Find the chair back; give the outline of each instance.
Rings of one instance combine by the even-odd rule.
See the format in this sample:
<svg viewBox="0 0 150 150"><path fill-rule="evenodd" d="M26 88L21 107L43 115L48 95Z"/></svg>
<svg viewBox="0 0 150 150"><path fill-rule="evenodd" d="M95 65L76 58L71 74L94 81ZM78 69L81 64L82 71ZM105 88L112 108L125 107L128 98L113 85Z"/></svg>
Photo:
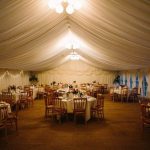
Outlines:
<svg viewBox="0 0 150 150"><path fill-rule="evenodd" d="M128 93L128 87L123 87L121 90L121 95L127 95Z"/></svg>
<svg viewBox="0 0 150 150"><path fill-rule="evenodd" d="M6 102L7 103L8 103L12 106L14 103L14 99L12 93L8 92L2 92L2 95L1 100Z"/></svg>
<svg viewBox="0 0 150 150"><path fill-rule="evenodd" d="M55 97L54 96L54 101L53 102L54 108L55 110L60 109L66 109L66 108L65 104L67 104L63 102L61 98Z"/></svg>
<svg viewBox="0 0 150 150"><path fill-rule="evenodd" d="M30 86L24 86L24 91L29 91L30 90Z"/></svg>
<svg viewBox="0 0 150 150"><path fill-rule="evenodd" d="M142 126L144 130L144 127L148 127L150 126L150 105L148 104L142 104L140 105L141 107L141 114ZM146 125L147 126L145 126L145 125Z"/></svg>
<svg viewBox="0 0 150 150"><path fill-rule="evenodd" d="M18 102L21 109L24 109L26 106L28 109L29 103L27 92L24 91L20 93L19 97L19 101Z"/></svg>
<svg viewBox="0 0 150 150"><path fill-rule="evenodd" d="M53 93L46 93L44 94L45 106L53 105L54 101L53 103L54 99Z"/></svg>
<svg viewBox="0 0 150 150"><path fill-rule="evenodd" d="M5 136L7 139L7 125L8 111L8 106L4 104L0 104L0 129L5 129Z"/></svg>
<svg viewBox="0 0 150 150"><path fill-rule="evenodd" d="M150 106L146 104L141 104L141 114L143 119L147 119L146 118L150 120Z"/></svg>
<svg viewBox="0 0 150 150"><path fill-rule="evenodd" d="M8 92L2 92L2 100L7 102L7 100L12 99L12 93Z"/></svg>
<svg viewBox="0 0 150 150"><path fill-rule="evenodd" d="M27 93L28 92L23 91L25 92L21 92L19 96L19 100L22 101L27 101L28 96Z"/></svg>
<svg viewBox="0 0 150 150"><path fill-rule="evenodd" d="M136 87L134 87L131 92L132 95L137 95L138 93L138 88Z"/></svg>
<svg viewBox="0 0 150 150"><path fill-rule="evenodd" d="M27 95L28 97L32 97L33 99L33 90L31 89L29 90L27 90Z"/></svg>
<svg viewBox="0 0 150 150"><path fill-rule="evenodd" d="M7 122L8 112L8 106L5 105L5 104L1 104L3 105L0 105L0 125L1 127L6 120Z"/></svg>
<svg viewBox="0 0 150 150"><path fill-rule="evenodd" d="M87 99L88 98L84 98L80 97L81 98L75 98L73 99L74 103L74 112L85 112L86 111Z"/></svg>
<svg viewBox="0 0 150 150"><path fill-rule="evenodd" d="M100 94L97 94L97 107L104 107L104 96Z"/></svg>

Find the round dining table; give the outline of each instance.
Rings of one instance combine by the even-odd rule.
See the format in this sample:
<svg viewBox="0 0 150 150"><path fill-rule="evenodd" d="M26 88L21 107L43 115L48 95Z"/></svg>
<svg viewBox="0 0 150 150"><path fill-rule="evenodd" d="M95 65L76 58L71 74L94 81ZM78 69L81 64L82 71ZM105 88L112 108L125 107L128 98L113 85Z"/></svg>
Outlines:
<svg viewBox="0 0 150 150"><path fill-rule="evenodd" d="M91 107L96 104L97 99L93 97L89 96L85 96L83 97L87 98L86 113L86 121L90 120L91 116ZM72 99L71 97L65 97L67 98L61 97L63 102L66 104L63 106L66 106L67 112L68 113L73 113L74 105L73 98L77 98L77 96L73 95Z"/></svg>

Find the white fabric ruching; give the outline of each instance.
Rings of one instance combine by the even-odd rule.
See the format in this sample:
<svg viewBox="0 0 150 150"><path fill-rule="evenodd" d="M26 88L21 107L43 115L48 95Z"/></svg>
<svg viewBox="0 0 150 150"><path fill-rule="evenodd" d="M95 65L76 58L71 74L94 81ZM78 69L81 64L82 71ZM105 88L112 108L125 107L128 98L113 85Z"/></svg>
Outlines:
<svg viewBox="0 0 150 150"><path fill-rule="evenodd" d="M50 70L46 71L37 72L39 81L38 85L39 84L49 84L53 82L54 81L58 83L60 82L65 83L73 83L74 80L75 82L76 80L77 84L84 83L91 83L94 81L98 82L102 84L107 84L110 86L112 86L114 78L115 78L116 74L116 72L111 71L107 71L101 70L95 67L88 65L85 63L81 61L71 61L73 62L68 62L60 66Z"/></svg>
<svg viewBox="0 0 150 150"><path fill-rule="evenodd" d="M68 33L68 24L70 24L70 29L73 35L81 42L81 46L77 51L80 56L81 54L82 61L100 68L108 70L122 70L146 68L150 67L150 0L85 0L83 8L68 16L66 13L58 14L54 11L49 9L47 4L47 0L2 0L0 3L0 68L4 68L26 70L33 70L38 71L51 69L69 61L68 55L71 51L67 50L64 45L65 41L64 40Z"/></svg>

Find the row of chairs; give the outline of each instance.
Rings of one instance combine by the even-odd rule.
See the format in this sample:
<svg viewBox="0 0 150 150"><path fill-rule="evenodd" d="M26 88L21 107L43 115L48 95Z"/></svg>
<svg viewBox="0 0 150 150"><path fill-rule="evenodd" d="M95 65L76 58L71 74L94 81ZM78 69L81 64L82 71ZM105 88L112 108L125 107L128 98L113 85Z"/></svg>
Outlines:
<svg viewBox="0 0 150 150"><path fill-rule="evenodd" d="M25 107L33 106L33 101L34 103L33 96L33 92L32 90L28 90L28 91L21 92L19 96L19 99L17 101L14 99L14 95L12 93L8 92L2 92L2 94L0 100L3 102L9 103L11 108L11 113L8 113L8 108L7 108L8 106L4 104L0 106L0 129L3 128L5 129L5 136L7 136L7 128L8 126L12 126L12 128L14 124L17 132L18 128L18 115L19 109L21 109Z"/></svg>
<svg viewBox="0 0 150 150"><path fill-rule="evenodd" d="M27 91L22 91L19 95L19 100L18 98L17 102L18 100L21 108L26 107L33 106L34 102L33 95L33 90L29 90ZM11 108L16 104L15 96L14 98L15 94L14 96L11 92L2 92L1 98L0 100L10 104Z"/></svg>
<svg viewBox="0 0 150 150"><path fill-rule="evenodd" d="M67 116L67 108L66 103L63 102L60 98L56 96L56 93L54 96L54 93L48 93L47 95L46 93L44 97L45 101L45 117L51 116L54 120L54 116L55 117L59 118L60 123L61 121L61 117L63 116ZM86 123L86 114L87 98L79 97L80 98L75 98L73 99L73 103L74 109L73 107L74 121L76 122L78 116L82 116L84 119L85 125ZM97 97L97 103L91 107L91 113L92 117L98 117L99 119L103 119L104 117L104 97L102 95L98 94Z"/></svg>
<svg viewBox="0 0 150 150"><path fill-rule="evenodd" d="M138 88L136 88L136 87L131 90L133 91L129 91L127 87L123 87L119 93L114 92L110 93L110 95L113 101L130 102L128 101L134 102L138 102L138 96L139 96L138 92Z"/></svg>

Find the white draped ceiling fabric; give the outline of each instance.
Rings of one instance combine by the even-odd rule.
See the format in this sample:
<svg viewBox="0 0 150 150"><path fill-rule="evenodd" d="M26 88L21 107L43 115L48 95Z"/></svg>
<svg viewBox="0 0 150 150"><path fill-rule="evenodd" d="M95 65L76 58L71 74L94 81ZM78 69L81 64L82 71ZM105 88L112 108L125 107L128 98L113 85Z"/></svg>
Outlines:
<svg viewBox="0 0 150 150"><path fill-rule="evenodd" d="M67 42L68 30L68 23L70 26L70 31L73 37L80 42L80 48L76 51L81 57L81 61L101 69L110 70L120 70L135 69L150 68L150 0L86 0L82 8L71 15L65 13L59 14L52 10L50 10L47 4L47 0L1 0L0 3L0 68L15 69L30 71L28 70L37 71L42 71L54 68L69 61L68 56L71 52L65 48L65 43Z"/></svg>

